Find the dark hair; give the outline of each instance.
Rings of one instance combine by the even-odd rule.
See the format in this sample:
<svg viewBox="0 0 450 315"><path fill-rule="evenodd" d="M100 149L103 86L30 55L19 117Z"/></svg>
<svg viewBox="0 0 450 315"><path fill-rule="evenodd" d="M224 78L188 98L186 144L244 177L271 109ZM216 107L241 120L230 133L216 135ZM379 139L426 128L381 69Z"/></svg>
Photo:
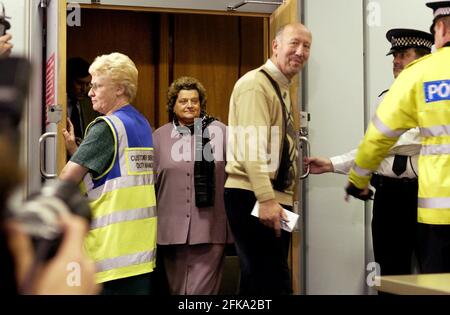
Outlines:
<svg viewBox="0 0 450 315"><path fill-rule="evenodd" d="M68 59L66 67L67 75L67 84L71 84L73 80L81 78L84 78L90 75L88 70L90 65L87 61L80 57L75 57Z"/></svg>
<svg viewBox="0 0 450 315"><path fill-rule="evenodd" d="M418 58L422 57L431 53L431 50L425 48L421 48L417 47L415 48L414 49L415 53Z"/></svg>
<svg viewBox="0 0 450 315"><path fill-rule="evenodd" d="M206 115L206 109L207 97L206 90L199 80L192 77L184 76L175 80L170 86L168 90L168 96L167 109L171 117L174 115L174 108L178 95L181 90L197 90L199 97L200 101L201 115Z"/></svg>

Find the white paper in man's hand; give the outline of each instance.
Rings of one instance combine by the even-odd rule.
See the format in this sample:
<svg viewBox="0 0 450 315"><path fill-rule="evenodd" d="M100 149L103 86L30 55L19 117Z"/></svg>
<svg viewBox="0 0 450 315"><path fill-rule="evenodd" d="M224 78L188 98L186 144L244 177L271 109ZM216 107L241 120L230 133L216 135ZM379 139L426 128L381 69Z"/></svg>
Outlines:
<svg viewBox="0 0 450 315"><path fill-rule="evenodd" d="M291 211L287 210L283 208L283 210L286 215L288 219L288 221L281 220L281 228L286 231L291 232L292 232L296 224L299 217L299 215ZM256 216L254 217L259 217L259 202L257 201L251 213L251 215Z"/></svg>

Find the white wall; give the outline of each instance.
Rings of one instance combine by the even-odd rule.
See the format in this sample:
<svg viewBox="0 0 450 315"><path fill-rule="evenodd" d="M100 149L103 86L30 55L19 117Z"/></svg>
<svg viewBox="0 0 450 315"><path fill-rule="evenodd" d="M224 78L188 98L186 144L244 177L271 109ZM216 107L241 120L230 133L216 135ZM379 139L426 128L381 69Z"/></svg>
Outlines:
<svg viewBox="0 0 450 315"><path fill-rule="evenodd" d="M307 88L307 107L311 115L310 129L311 155L329 156L344 152L356 146L364 131L363 36L362 0L345 0L345 6L341 1L319 0L306 0L305 5L305 23L312 32L313 40L310 59L308 63ZM347 204L344 200L344 188L346 180L345 176L327 175L310 175L308 182L308 200L306 216L307 235L306 240L307 267L306 294L355 294L363 292L364 268L364 208L362 202L354 200Z"/></svg>
<svg viewBox="0 0 450 315"><path fill-rule="evenodd" d="M2 0L3 4L4 3L6 15L10 17L9 21L11 24L11 28L6 32L12 34L13 38L11 42L14 46L12 53L12 55L19 56L26 56L28 49L27 30L28 32L28 9L26 0Z"/></svg>

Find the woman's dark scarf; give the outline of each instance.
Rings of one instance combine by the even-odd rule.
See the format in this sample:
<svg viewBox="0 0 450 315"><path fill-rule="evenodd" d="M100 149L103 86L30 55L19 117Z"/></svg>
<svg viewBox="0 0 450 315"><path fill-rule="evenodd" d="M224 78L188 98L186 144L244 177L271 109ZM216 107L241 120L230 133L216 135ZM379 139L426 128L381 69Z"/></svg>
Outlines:
<svg viewBox="0 0 450 315"><path fill-rule="evenodd" d="M195 144L194 182L195 188L195 201L197 207L210 207L214 205L215 191L215 166L213 152L210 142L210 136L207 127L210 123L217 119L206 114L195 120L194 124L187 126L180 126L180 125L175 115L174 119L174 123L178 131L183 135L188 133L188 129L191 135L194 134Z"/></svg>

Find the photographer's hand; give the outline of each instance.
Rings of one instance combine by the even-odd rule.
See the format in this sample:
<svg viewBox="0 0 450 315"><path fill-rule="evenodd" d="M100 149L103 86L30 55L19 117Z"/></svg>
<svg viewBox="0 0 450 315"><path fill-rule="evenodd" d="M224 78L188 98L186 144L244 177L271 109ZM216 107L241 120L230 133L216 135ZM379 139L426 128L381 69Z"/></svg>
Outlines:
<svg viewBox="0 0 450 315"><path fill-rule="evenodd" d="M6 34L2 36L0 36L0 57L6 57L10 55L12 50L13 46L9 41L10 41L12 37L10 34Z"/></svg>
<svg viewBox="0 0 450 315"><path fill-rule="evenodd" d="M32 294L96 294L100 291L101 287L95 283L95 265L86 255L84 251L84 241L88 228L88 222L84 219L76 215L70 214L65 214L61 216L61 224L63 228L64 234L60 247L55 257L48 261L38 272L38 276L36 276L32 286Z"/></svg>

